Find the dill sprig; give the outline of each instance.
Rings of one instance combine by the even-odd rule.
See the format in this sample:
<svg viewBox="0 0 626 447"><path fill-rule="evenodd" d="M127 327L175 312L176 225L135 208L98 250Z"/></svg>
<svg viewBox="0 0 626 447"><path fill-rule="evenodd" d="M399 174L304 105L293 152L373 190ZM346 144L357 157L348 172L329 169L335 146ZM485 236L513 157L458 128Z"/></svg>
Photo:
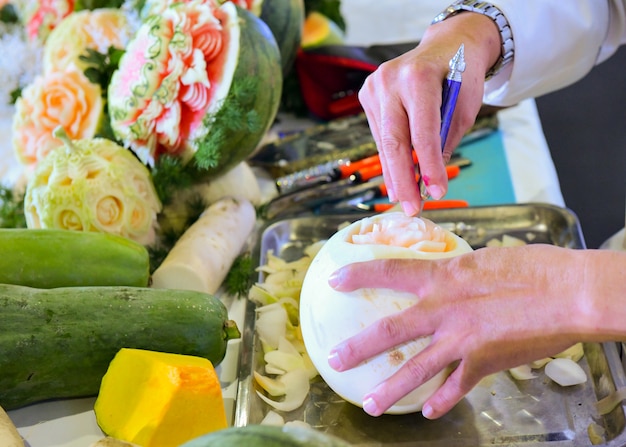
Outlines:
<svg viewBox="0 0 626 447"><path fill-rule="evenodd" d="M26 222L24 212L24 194L17 193L13 189L3 185L0 185L0 228L26 228Z"/></svg>
<svg viewBox="0 0 626 447"><path fill-rule="evenodd" d="M255 266L252 257L249 253L243 253L236 258L231 267L224 281L224 287L226 292L231 295L237 297L243 297L247 295L254 281L253 276L255 270Z"/></svg>
<svg viewBox="0 0 626 447"><path fill-rule="evenodd" d="M177 190L183 190L190 187L195 182L195 174L189 167L184 164L180 158L166 154L161 154L151 172L154 185L158 196L164 206L170 203L171 199Z"/></svg>
<svg viewBox="0 0 626 447"><path fill-rule="evenodd" d="M110 46L106 53L101 53L91 48L87 48L85 54L81 54L79 58L82 62L87 63L87 68L83 71L89 81L100 86L102 91L102 95L106 98L107 90L114 72L119 66L120 60L125 51L116 47Z"/></svg>
<svg viewBox="0 0 626 447"><path fill-rule="evenodd" d="M195 222L196 222L204 210L208 207L208 203L198 194L195 194L185 202L185 211L184 222L180 225L173 225L167 221L167 216L163 213L158 216L159 222L156 233L156 242L148 247L150 263L150 271L153 272L162 262L186 230Z"/></svg>
<svg viewBox="0 0 626 447"><path fill-rule="evenodd" d="M225 144L234 138L238 138L259 131L262 124L259 114L253 107L259 88L260 79L251 77L238 80L232 87L229 93L227 106L219 108L218 112L214 114L208 114L203 119L203 123L209 130L206 136L197 140L198 149L193 157L198 170L209 170L226 164L222 157L227 156L224 152L223 148Z"/></svg>

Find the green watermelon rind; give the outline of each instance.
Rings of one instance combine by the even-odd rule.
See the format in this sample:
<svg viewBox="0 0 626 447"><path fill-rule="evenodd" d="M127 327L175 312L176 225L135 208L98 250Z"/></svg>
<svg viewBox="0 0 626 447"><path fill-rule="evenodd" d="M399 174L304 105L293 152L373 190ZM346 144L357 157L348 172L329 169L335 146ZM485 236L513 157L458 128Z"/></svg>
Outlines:
<svg viewBox="0 0 626 447"><path fill-rule="evenodd" d="M269 27L277 42L281 55L281 63L284 76L290 72L294 64L296 56L301 44L302 38L305 15L305 8L303 0L264 0L261 7L260 17Z"/></svg>
<svg viewBox="0 0 626 447"><path fill-rule="evenodd" d="M227 96L222 99L214 112L209 112L204 116L202 125L203 133L189 142L195 152L194 159L195 167L207 174L215 175L226 171L247 158L256 148L276 117L282 92L282 73L279 48L269 27L260 19L248 11L229 2L220 8L235 8L241 28L238 60Z"/></svg>

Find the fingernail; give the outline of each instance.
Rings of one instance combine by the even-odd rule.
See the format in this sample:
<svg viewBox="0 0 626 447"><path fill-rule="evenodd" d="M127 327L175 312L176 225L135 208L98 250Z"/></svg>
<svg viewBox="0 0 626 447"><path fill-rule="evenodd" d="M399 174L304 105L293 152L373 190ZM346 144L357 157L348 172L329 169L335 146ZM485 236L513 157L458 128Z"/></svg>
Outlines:
<svg viewBox="0 0 626 447"><path fill-rule="evenodd" d="M416 215L418 211L414 205L410 202L406 201L402 201L401 205L405 214L409 216L411 216Z"/></svg>
<svg viewBox="0 0 626 447"><path fill-rule="evenodd" d="M363 404L363 408L365 412L372 416L378 416L381 414L377 403L373 398L372 396L368 396L364 399Z"/></svg>
<svg viewBox="0 0 626 447"><path fill-rule="evenodd" d="M433 185L427 188L430 195L433 199L437 200L441 199L444 195L444 192L442 188L437 185Z"/></svg>
<svg viewBox="0 0 626 447"><path fill-rule="evenodd" d="M340 371L344 368L343 367L342 363L337 351L334 350L330 352L330 353L327 360L330 367L336 370L336 371Z"/></svg>
<svg viewBox="0 0 626 447"><path fill-rule="evenodd" d="M422 409L422 413L425 418L430 419L433 417L434 410L433 409L429 404L425 404Z"/></svg>
<svg viewBox="0 0 626 447"><path fill-rule="evenodd" d="M395 203L397 202L397 198L394 191L391 187L388 186L387 189L387 195L388 199L391 203Z"/></svg>
<svg viewBox="0 0 626 447"><path fill-rule="evenodd" d="M328 281L329 286L333 288L337 288L341 283L341 276L338 270L336 270L329 276Z"/></svg>

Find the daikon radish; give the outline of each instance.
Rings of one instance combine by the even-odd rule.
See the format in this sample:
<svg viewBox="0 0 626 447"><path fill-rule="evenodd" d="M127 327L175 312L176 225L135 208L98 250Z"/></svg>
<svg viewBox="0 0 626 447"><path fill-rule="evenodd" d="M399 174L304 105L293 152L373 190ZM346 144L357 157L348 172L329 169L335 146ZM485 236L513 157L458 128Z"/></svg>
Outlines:
<svg viewBox="0 0 626 447"><path fill-rule="evenodd" d="M236 257L240 254L255 225L256 213L252 204L244 199L225 198L217 201L207 208L193 225L184 233L152 276L152 287L172 289L193 290L214 294L220 287Z"/></svg>
<svg viewBox="0 0 626 447"><path fill-rule="evenodd" d="M23 440L16 427L6 412L0 406L0 445L4 447L25 447L25 444Z"/></svg>

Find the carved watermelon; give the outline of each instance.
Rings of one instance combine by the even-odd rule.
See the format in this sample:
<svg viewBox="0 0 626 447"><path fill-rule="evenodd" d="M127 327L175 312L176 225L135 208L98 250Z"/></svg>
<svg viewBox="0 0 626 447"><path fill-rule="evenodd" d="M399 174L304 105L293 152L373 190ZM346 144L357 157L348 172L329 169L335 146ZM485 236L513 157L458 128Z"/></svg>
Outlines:
<svg viewBox="0 0 626 447"><path fill-rule="evenodd" d="M224 172L246 158L253 152L275 118L280 100L282 83L280 55L276 41L267 25L252 13L229 2L220 6L215 1L193 0L163 6L162 10L145 18L123 56L109 86L108 97L111 125L115 135L145 163L153 165L164 153L179 157L186 163L193 160L195 166L212 174Z"/></svg>

